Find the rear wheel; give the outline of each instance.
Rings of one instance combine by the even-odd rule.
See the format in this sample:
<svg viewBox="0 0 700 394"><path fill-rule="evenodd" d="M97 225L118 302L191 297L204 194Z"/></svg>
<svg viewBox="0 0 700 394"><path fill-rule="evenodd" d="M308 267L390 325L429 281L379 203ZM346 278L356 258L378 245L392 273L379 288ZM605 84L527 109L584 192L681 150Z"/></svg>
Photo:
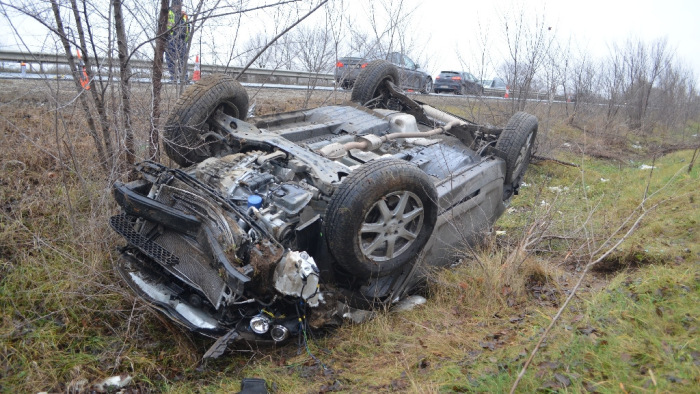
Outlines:
<svg viewBox="0 0 700 394"><path fill-rule="evenodd" d="M233 78L224 74L215 74L204 78L187 88L177 101L166 122L164 130L164 149L166 154L179 165L186 166L199 162L215 154L215 147L221 139L210 132L213 128L210 119L215 112L221 111L225 114L242 120L246 119L248 108L248 96L246 90Z"/></svg>
<svg viewBox="0 0 700 394"><path fill-rule="evenodd" d="M413 262L430 237L437 218L436 190L429 176L413 164L397 159L381 159L367 163L345 178L331 199L325 217L325 229L329 249L342 269L357 278L381 277L391 274Z"/></svg>
<svg viewBox="0 0 700 394"><path fill-rule="evenodd" d="M503 130L497 142L495 147L499 154L506 162L506 169L504 195L504 199L509 198L519 187L528 166L538 127L537 117L524 112L518 112L512 116Z"/></svg>
<svg viewBox="0 0 700 394"><path fill-rule="evenodd" d="M422 89L419 91L424 94L428 94L432 91L433 85L432 79L429 77L428 77L423 85Z"/></svg>
<svg viewBox="0 0 700 394"><path fill-rule="evenodd" d="M390 82L399 87L399 72L395 65L384 60L376 60L369 63L363 71L358 76L353 85L351 96L351 101L364 105L371 101L380 97L388 98L389 92L385 85L386 82Z"/></svg>

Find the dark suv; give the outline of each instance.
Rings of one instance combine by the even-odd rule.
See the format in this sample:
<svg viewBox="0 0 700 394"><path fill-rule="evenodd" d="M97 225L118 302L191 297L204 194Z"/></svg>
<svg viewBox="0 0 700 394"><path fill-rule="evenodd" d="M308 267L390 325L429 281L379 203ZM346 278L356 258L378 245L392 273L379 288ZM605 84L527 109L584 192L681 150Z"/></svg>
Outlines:
<svg viewBox="0 0 700 394"><path fill-rule="evenodd" d="M361 57L341 57L336 64L335 73L335 79L338 86L344 89L351 89L354 83L361 70L367 66L368 60Z"/></svg>
<svg viewBox="0 0 700 394"><path fill-rule="evenodd" d="M467 72L459 71L441 71L439 75L436 77L434 89L435 93L446 92L446 91L464 95L469 94L479 94L483 93L483 87L473 75Z"/></svg>
<svg viewBox="0 0 700 394"><path fill-rule="evenodd" d="M392 52L387 55L385 59L397 66L399 73L399 84L402 89L407 90L419 91L426 94L432 92L433 86L433 82L431 76L426 72L420 69L418 64L412 61L409 57L397 52ZM348 56L339 58L335 70L335 79L338 86L347 89L352 88L358 75L367 65L369 61L365 58Z"/></svg>

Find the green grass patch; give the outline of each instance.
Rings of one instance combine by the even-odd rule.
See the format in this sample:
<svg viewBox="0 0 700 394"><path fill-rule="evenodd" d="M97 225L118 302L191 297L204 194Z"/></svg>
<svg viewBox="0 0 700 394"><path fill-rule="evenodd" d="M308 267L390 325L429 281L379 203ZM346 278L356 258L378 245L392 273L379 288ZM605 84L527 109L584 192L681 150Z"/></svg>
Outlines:
<svg viewBox="0 0 700 394"><path fill-rule="evenodd" d="M566 313L550 339L537 355L520 385L520 392L565 389L572 392L584 392L591 389L600 392L696 392L700 379L700 345L699 341L700 317L697 306L700 301L700 270L696 262L665 266L651 265L635 271L617 275L605 290L572 306L577 312ZM520 346L494 353L495 365L503 364L500 371L492 365L479 365L480 377L472 380L471 390L481 392L501 392L508 391L525 358L515 353L519 348L532 349L535 340L524 336ZM534 325L542 326L548 323L546 318L533 314Z"/></svg>
<svg viewBox="0 0 700 394"><path fill-rule="evenodd" d="M687 168L692 156L692 151L683 151L670 154L654 161L650 160L636 162L625 166L597 159L568 157L569 161L577 162L581 168L568 167L548 162L531 166L525 180L528 185L513 203L509 212L497 222L497 227L512 235L517 240L536 215L549 215L551 223L547 231L549 235L556 236L551 243L553 249L566 251L583 240L591 240L594 249L603 244L616 230L620 229L620 235L630 227L622 224L630 217L634 220L643 210L648 210L639 229L622 245L616 255L621 256L621 261L632 260L644 254L644 260L655 261L692 258L700 253L700 233L697 229L700 222L700 169L697 165L689 174ZM642 169L642 165L653 166L653 169Z"/></svg>

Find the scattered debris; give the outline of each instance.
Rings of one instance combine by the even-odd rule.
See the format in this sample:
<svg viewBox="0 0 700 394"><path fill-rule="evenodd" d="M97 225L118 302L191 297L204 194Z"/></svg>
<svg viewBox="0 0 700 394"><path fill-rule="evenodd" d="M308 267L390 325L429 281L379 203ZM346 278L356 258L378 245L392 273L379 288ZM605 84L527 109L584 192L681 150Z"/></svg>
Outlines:
<svg viewBox="0 0 700 394"><path fill-rule="evenodd" d="M132 382L132 378L127 374L122 374L107 378L93 385L93 389L98 392L109 392L126 387Z"/></svg>
<svg viewBox="0 0 700 394"><path fill-rule="evenodd" d="M370 320L375 316L375 312L373 311L364 310L347 307L347 310L343 313L342 318L349 320L353 323L358 324Z"/></svg>
<svg viewBox="0 0 700 394"><path fill-rule="evenodd" d="M644 164L643 164L638 168L641 170L653 169L657 168L655 166L651 166Z"/></svg>
<svg viewBox="0 0 700 394"><path fill-rule="evenodd" d="M604 178L600 178L600 182L605 183L605 182L609 182L609 179Z"/></svg>
<svg viewBox="0 0 700 394"><path fill-rule="evenodd" d="M569 188L565 186L563 187L555 186L551 186L553 187L548 187L548 190L552 192L559 193L566 192L570 189Z"/></svg>
<svg viewBox="0 0 700 394"><path fill-rule="evenodd" d="M419 295L412 295L401 300L395 305L391 309L392 312L401 312L413 310L417 306L425 304L427 302L426 298Z"/></svg>
<svg viewBox="0 0 700 394"><path fill-rule="evenodd" d="M80 379L76 379L70 382L66 390L67 392L72 393L80 393L85 392L88 387L89 383L87 379L82 378Z"/></svg>
<svg viewBox="0 0 700 394"><path fill-rule="evenodd" d="M241 389L240 394L267 394L268 392L266 385L266 380L259 378L244 378L241 382Z"/></svg>

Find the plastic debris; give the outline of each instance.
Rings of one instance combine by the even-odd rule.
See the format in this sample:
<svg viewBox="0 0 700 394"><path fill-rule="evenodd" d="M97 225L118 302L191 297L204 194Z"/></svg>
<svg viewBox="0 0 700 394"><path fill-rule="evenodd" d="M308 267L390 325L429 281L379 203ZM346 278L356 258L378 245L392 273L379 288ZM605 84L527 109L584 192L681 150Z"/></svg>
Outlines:
<svg viewBox="0 0 700 394"><path fill-rule="evenodd" d="M600 182L604 183L609 181L609 179L601 178L600 177Z"/></svg>
<svg viewBox="0 0 700 394"><path fill-rule="evenodd" d="M657 168L655 166L651 166L644 164L643 164L638 168L641 170L653 169Z"/></svg>
<svg viewBox="0 0 700 394"><path fill-rule="evenodd" d="M413 310L414 308L427 302L426 298L418 295L412 295L401 300L395 305L391 309L392 312L401 312Z"/></svg>
<svg viewBox="0 0 700 394"><path fill-rule="evenodd" d="M93 385L93 389L98 392L104 392L113 391L127 386L132 383L132 378L127 374L120 374L122 375L113 376L105 379L100 382Z"/></svg>

